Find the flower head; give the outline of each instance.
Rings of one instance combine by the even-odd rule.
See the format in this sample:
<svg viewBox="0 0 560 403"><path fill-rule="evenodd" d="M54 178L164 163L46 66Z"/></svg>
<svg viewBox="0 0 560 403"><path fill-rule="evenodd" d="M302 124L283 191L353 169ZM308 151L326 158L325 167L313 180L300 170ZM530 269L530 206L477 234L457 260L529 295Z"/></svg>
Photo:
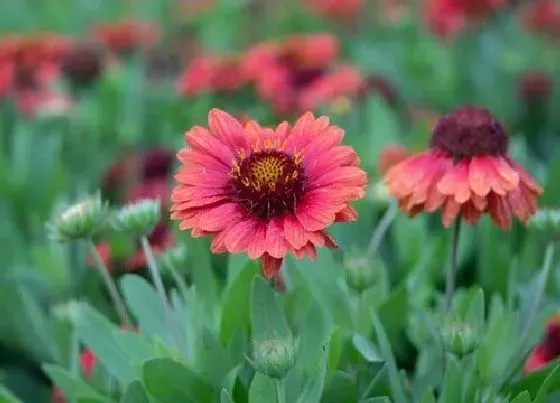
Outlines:
<svg viewBox="0 0 560 403"><path fill-rule="evenodd" d="M430 150L419 154L412 155L389 170L385 176L385 181L392 195L398 199L400 208L412 217L422 211L433 212L441 207L444 226L449 227L458 215L471 225L477 222L481 215L487 212L498 226L504 230L510 227L512 214L525 224L536 211L538 196L542 193L542 189L527 172L508 156L508 138L503 127L487 110L474 107L462 107L441 118L433 130Z"/></svg>
<svg viewBox="0 0 560 403"><path fill-rule="evenodd" d="M290 337L286 339L273 339L256 342L254 346L254 365L257 370L258 371L272 378L284 378L286 375L295 365L296 360L294 342Z"/></svg>
<svg viewBox="0 0 560 403"><path fill-rule="evenodd" d="M353 66L334 63L338 57L339 51L339 45L337 39L329 34L315 34L313 35L296 35L277 42L268 42L259 44L248 50L244 62L248 77L255 82L257 91L262 98L271 102L278 113L283 114L299 113L308 110L312 110L323 104L345 95L354 95L361 89L361 75Z"/></svg>
<svg viewBox="0 0 560 403"><path fill-rule="evenodd" d="M275 129L261 127L254 121L243 126L227 113L214 109L209 114L209 129L194 127L184 136L188 146L177 154L183 165L175 177L178 183L172 193L171 219L180 220L180 229L191 229L194 237L213 236L212 249L213 253L234 253L247 252L251 259L260 258L264 275L271 279L278 271L283 258L289 252L299 258L306 256L315 258L317 247L337 247L334 241L325 231L332 223L356 220L356 214L348 202L364 197L367 180L365 172L359 168L359 159L352 148L340 145L344 133L342 129L330 125L327 117L315 118L310 112L298 119L293 128L285 121Z"/></svg>
<svg viewBox="0 0 560 403"><path fill-rule="evenodd" d="M358 14L364 3L364 0L306 0L306 4L310 11L335 20L351 20L357 17Z"/></svg>
<svg viewBox="0 0 560 403"><path fill-rule="evenodd" d="M541 342L537 344L525 364L524 371L527 373L538 370L546 366L549 362L554 360L560 356L560 315L554 315L548 319L545 330L545 334Z"/></svg>
<svg viewBox="0 0 560 403"><path fill-rule="evenodd" d="M537 1L530 2L524 12L521 14L523 22L526 28L532 31L555 38L560 37L560 3L555 0L535 0Z"/></svg>
<svg viewBox="0 0 560 403"><path fill-rule="evenodd" d="M161 211L161 205L159 200L153 200L145 199L126 205L116 212L113 224L117 230L130 233L139 236L146 236L150 234L160 219Z"/></svg>
<svg viewBox="0 0 560 403"><path fill-rule="evenodd" d="M158 27L154 24L149 22L130 20L125 20L115 23L102 24L94 27L93 35L97 42L103 45L114 53L120 55L135 51L139 49L152 47L159 41L159 32Z"/></svg>
<svg viewBox="0 0 560 403"><path fill-rule="evenodd" d="M545 71L539 70L530 70L525 72L524 72L519 81L519 97L528 104L536 104L546 102L552 93L553 87L553 80L550 74Z"/></svg>
<svg viewBox="0 0 560 403"><path fill-rule="evenodd" d="M82 87L91 85L101 75L103 68L103 57L100 51L97 47L87 43L76 43L71 46L63 56L61 62L61 70L64 75L74 87Z"/></svg>

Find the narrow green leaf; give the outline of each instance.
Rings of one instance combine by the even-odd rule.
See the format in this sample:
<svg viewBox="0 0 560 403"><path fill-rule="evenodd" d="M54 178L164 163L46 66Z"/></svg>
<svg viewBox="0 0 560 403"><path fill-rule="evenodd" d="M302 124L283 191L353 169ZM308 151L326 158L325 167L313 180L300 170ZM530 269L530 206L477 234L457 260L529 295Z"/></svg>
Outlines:
<svg viewBox="0 0 560 403"><path fill-rule="evenodd" d="M428 388L423 391L421 398L420 403L436 403L436 399L433 392L432 388Z"/></svg>
<svg viewBox="0 0 560 403"><path fill-rule="evenodd" d="M149 398L143 386L141 381L137 380L131 383L127 386L123 395L119 403L150 403Z"/></svg>
<svg viewBox="0 0 560 403"><path fill-rule="evenodd" d="M446 371L444 380L442 393L441 400L442 403L453 403L460 402L462 398L462 383L461 385L462 374L457 360L452 354L448 354L446 358Z"/></svg>
<svg viewBox="0 0 560 403"><path fill-rule="evenodd" d="M143 367L143 381L147 392L161 403L194 402L211 402L213 393L212 388L197 375L183 364L171 359L164 358L151 360L145 363Z"/></svg>
<svg viewBox="0 0 560 403"><path fill-rule="evenodd" d="M372 397L374 398L370 398L363 401L363 403L391 403L391 400L387 397Z"/></svg>
<svg viewBox="0 0 560 403"><path fill-rule="evenodd" d="M80 308L78 313L73 319L78 336L82 341L95 355L98 360L103 363L109 373L124 383L128 383L136 378L136 372L129 356L121 349L114 336L115 333L121 330L112 324L102 315L87 304L83 303Z"/></svg>
<svg viewBox="0 0 560 403"><path fill-rule="evenodd" d="M401 382L395 359L385 331L377 314L373 313L372 316L372 320L379 345L381 354L385 361L388 374L391 391L393 396L392 396L396 403L408 403L408 399L405 392L404 387Z"/></svg>
<svg viewBox="0 0 560 403"><path fill-rule="evenodd" d="M317 340L326 340L330 332L330 327L325 316L324 310L315 302L303 320L300 338L296 365L303 370L307 370L316 363L317 358L321 351L321 347L320 343L317 343Z"/></svg>
<svg viewBox="0 0 560 403"><path fill-rule="evenodd" d="M138 333L119 331L113 331L113 337L116 343L125 354L133 360L133 363L142 363L150 359L155 358L156 355L154 346L150 342L145 335Z"/></svg>
<svg viewBox="0 0 560 403"><path fill-rule="evenodd" d="M251 383L249 391L249 403L260 403L269 402L271 403L276 402L276 387L274 382L275 381L265 375L258 373L257 372Z"/></svg>
<svg viewBox="0 0 560 403"><path fill-rule="evenodd" d="M210 330L205 327L203 327L201 334L199 347L197 353L197 367L200 374L210 383L217 387L221 386L222 379L224 378L233 367L229 354L224 350L219 341Z"/></svg>
<svg viewBox="0 0 560 403"><path fill-rule="evenodd" d="M546 378L540 387L534 400L533 399L533 403L545 403L548 396L551 391L553 385L558 385L560 382L560 365L557 365L550 373Z"/></svg>
<svg viewBox="0 0 560 403"><path fill-rule="evenodd" d="M355 379L347 373L337 370L329 378L328 382L326 383L324 392L320 403L329 403L352 402L359 402L357 387Z"/></svg>
<svg viewBox="0 0 560 403"><path fill-rule="evenodd" d="M234 403L234 401L229 393L226 389L222 389L220 397L220 403Z"/></svg>
<svg viewBox="0 0 560 403"><path fill-rule="evenodd" d="M329 342L323 345L322 350L321 358L311 378L309 379L297 401L297 403L319 403L321 398L324 386L328 360L329 356Z"/></svg>
<svg viewBox="0 0 560 403"><path fill-rule="evenodd" d="M0 403L23 403L22 401L12 394L12 392L5 387L4 386L0 386Z"/></svg>
<svg viewBox="0 0 560 403"><path fill-rule="evenodd" d="M43 369L45 372L62 391L67 399L74 400L79 396L83 397L104 398L85 382L75 376L65 369L57 365L49 364L44 364Z"/></svg>
<svg viewBox="0 0 560 403"><path fill-rule="evenodd" d="M158 336L168 343L172 344L172 337L166 325L163 305L154 288L143 278L136 275L124 275L119 282L127 304L133 314L137 320L142 333L148 336Z"/></svg>
<svg viewBox="0 0 560 403"><path fill-rule="evenodd" d="M528 391L524 391L519 394L512 400L511 399L511 403L530 403L532 402L530 394Z"/></svg>
<svg viewBox="0 0 560 403"><path fill-rule="evenodd" d="M258 273L258 265L254 262L249 262L232 281L225 294L222 306L222 310L220 328L220 340L225 345L229 345L233 336L239 327L249 323L250 311L248 294L250 296L252 280Z"/></svg>
<svg viewBox="0 0 560 403"><path fill-rule="evenodd" d="M187 243L189 254L188 258L193 274L193 284L197 292L197 297L204 308L208 318L213 318L214 310L219 301L218 285L212 271L208 241L201 238L188 238Z"/></svg>
<svg viewBox="0 0 560 403"><path fill-rule="evenodd" d="M286 339L291 338L291 333L289 328L283 311L270 284L262 276L256 276L253 281L251 295L251 322L254 342L258 342L273 339Z"/></svg>
<svg viewBox="0 0 560 403"><path fill-rule="evenodd" d="M372 363L379 363L384 361L380 356L376 348L371 341L367 339L363 336L359 334L354 334L352 337L352 343L354 347L358 352L367 362Z"/></svg>

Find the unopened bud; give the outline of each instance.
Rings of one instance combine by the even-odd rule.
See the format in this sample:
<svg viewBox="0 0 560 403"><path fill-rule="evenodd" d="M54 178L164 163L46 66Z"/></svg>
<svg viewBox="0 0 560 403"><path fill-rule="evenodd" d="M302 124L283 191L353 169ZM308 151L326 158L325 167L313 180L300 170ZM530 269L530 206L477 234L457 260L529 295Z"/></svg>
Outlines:
<svg viewBox="0 0 560 403"><path fill-rule="evenodd" d="M539 209L529 222L528 226L530 230L540 237L544 238L547 240L555 240L560 238L560 210L554 209Z"/></svg>
<svg viewBox="0 0 560 403"><path fill-rule="evenodd" d="M146 236L151 233L158 222L159 222L161 213L161 206L159 200L142 200L126 205L117 211L113 222L115 229L133 234L137 236Z"/></svg>
<svg viewBox="0 0 560 403"><path fill-rule="evenodd" d="M157 256L158 266L164 271L171 272L176 271L180 272L184 272L187 265L187 249L182 246L176 246L164 250Z"/></svg>
<svg viewBox="0 0 560 403"><path fill-rule="evenodd" d="M345 258L344 265L346 269L346 278L348 286L353 289L360 292L370 288L377 282L379 271L385 270L384 262L378 258L363 255L357 256L356 255Z"/></svg>
<svg viewBox="0 0 560 403"><path fill-rule="evenodd" d="M368 186L367 193L367 199L376 205L381 206L388 206L390 198L390 194L388 189L384 182L377 182Z"/></svg>
<svg viewBox="0 0 560 403"><path fill-rule="evenodd" d="M281 379L285 377L288 372L295 366L295 353L294 342L290 337L285 339L274 339L256 342L254 346L254 360L253 364L258 372L266 375L271 378Z"/></svg>
<svg viewBox="0 0 560 403"><path fill-rule="evenodd" d="M447 351L459 356L463 356L472 352L478 347L481 337L481 333L479 329L468 323L459 320L449 319L444 324L441 331L444 347Z"/></svg>
<svg viewBox="0 0 560 403"><path fill-rule="evenodd" d="M50 238L59 242L89 238L105 228L107 218L108 210L107 204L102 201L99 195L82 201L68 207L57 217L47 224Z"/></svg>

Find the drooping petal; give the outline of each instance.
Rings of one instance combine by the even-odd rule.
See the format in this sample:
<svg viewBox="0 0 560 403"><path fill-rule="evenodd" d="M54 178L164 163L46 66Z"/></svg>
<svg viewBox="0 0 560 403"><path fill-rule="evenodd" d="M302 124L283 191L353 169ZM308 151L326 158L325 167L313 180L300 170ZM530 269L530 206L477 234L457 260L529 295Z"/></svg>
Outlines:
<svg viewBox="0 0 560 403"><path fill-rule="evenodd" d="M265 278L269 280L275 277L280 270L282 263L283 258L275 258L266 253L261 256L260 261L261 265L261 269Z"/></svg>
<svg viewBox="0 0 560 403"><path fill-rule="evenodd" d="M493 192L488 195L488 211L493 221L497 224L500 229L506 230L510 228L511 224L511 211L507 201L504 197Z"/></svg>

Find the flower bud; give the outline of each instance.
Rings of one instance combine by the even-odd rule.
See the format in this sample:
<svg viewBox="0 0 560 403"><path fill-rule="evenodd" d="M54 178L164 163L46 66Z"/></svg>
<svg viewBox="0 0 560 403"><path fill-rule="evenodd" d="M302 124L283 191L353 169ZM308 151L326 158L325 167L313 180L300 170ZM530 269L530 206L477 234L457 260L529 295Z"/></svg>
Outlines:
<svg viewBox="0 0 560 403"><path fill-rule="evenodd" d="M367 199L375 205L382 206L388 206L390 198L390 194L388 189L384 182L378 182L369 185L367 191Z"/></svg>
<svg viewBox="0 0 560 403"><path fill-rule="evenodd" d="M281 379L285 377L288 372L295 366L295 350L293 341L290 337L285 339L274 339L261 341L254 344L254 360L253 364L256 370L261 373L266 375L271 378Z"/></svg>
<svg viewBox="0 0 560 403"><path fill-rule="evenodd" d="M368 257L364 255L358 256L354 255L345 259L344 264L346 271L346 280L349 287L360 292L372 287L375 283L378 277L378 270L385 270L384 262L381 259L372 257Z"/></svg>
<svg viewBox="0 0 560 403"><path fill-rule="evenodd" d="M60 242L88 238L94 235L104 228L106 223L108 212L107 203L103 203L99 195L82 201L68 207L57 217L50 222L47 226L50 238Z"/></svg>
<svg viewBox="0 0 560 403"><path fill-rule="evenodd" d="M123 207L117 212L113 222L115 229L133 234L139 236L146 236L150 234L160 219L161 211L160 200L142 200L127 205Z"/></svg>
<svg viewBox="0 0 560 403"><path fill-rule="evenodd" d="M163 270L161 271L171 272L175 271L183 273L186 271L187 263L187 249L182 246L177 246L168 248L161 252L157 257L158 266Z"/></svg>
<svg viewBox="0 0 560 403"><path fill-rule="evenodd" d="M528 227L532 231L537 235L548 240L554 240L560 238L560 210L554 209L539 209L529 222Z"/></svg>
<svg viewBox="0 0 560 403"><path fill-rule="evenodd" d="M441 333L445 350L459 356L463 356L472 352L478 347L481 337L481 333L479 329L469 323L454 319L447 319L441 330Z"/></svg>

